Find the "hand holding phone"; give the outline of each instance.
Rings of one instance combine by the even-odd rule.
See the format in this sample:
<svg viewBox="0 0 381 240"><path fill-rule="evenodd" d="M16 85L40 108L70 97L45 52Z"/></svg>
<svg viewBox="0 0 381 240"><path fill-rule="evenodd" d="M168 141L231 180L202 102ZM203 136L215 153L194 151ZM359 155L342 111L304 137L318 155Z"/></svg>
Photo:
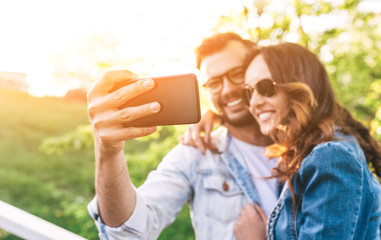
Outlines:
<svg viewBox="0 0 381 240"><path fill-rule="evenodd" d="M136 127L171 125L197 123L200 119L200 105L197 79L194 74L183 74L179 75L152 77L155 82L155 87L150 91L127 101L127 102L119 107L121 109L128 107L140 106L141 105L153 102L158 102L161 106L161 110L157 113L150 116L140 118L124 124L127 127L131 126ZM130 80L119 82L111 91L111 92L119 88L134 83L140 79L136 79L134 80Z"/></svg>

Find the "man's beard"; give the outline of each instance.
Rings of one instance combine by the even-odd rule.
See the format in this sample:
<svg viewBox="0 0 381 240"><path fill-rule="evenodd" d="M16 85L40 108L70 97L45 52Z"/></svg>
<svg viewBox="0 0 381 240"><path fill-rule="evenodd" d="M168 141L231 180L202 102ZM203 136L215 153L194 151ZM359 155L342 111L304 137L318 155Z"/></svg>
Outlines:
<svg viewBox="0 0 381 240"><path fill-rule="evenodd" d="M228 99L234 97L241 97L241 92L239 91L235 91L228 94L219 97L218 102L219 107L222 113L221 117L223 121L224 122L228 123L233 126L237 127L241 127L253 124L257 124L257 123L252 114L247 110L239 116L233 118L229 118L228 114L223 109L223 107L226 103L221 99Z"/></svg>
<svg viewBox="0 0 381 240"><path fill-rule="evenodd" d="M251 114L251 113L247 111L246 113L238 118L234 118L234 119L229 118L225 112L223 112L221 117L222 117L223 122L229 123L231 125L237 127L241 127L253 124L257 124L256 120L254 118Z"/></svg>

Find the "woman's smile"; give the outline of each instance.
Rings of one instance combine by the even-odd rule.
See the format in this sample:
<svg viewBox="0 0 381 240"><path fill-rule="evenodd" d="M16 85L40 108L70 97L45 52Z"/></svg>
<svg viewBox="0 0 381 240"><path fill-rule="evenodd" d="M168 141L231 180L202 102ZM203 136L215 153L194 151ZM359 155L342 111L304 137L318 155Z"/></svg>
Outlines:
<svg viewBox="0 0 381 240"><path fill-rule="evenodd" d="M254 89L250 101L250 105L249 109L252 114L257 121L260 127L262 134L267 135L281 123L283 119L287 116L290 109L289 102L286 94L278 85L274 85L276 89L275 93L270 96L265 96ZM248 67L245 76L245 83L254 86L259 82L265 80L272 79L270 71L266 62L262 55L257 55L259 56L255 57Z"/></svg>

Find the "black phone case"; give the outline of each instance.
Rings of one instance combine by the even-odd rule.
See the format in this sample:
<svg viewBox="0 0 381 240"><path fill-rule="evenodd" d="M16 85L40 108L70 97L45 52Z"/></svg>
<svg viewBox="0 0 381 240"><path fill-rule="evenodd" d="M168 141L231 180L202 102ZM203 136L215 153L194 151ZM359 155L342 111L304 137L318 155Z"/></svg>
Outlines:
<svg viewBox="0 0 381 240"><path fill-rule="evenodd" d="M200 119L201 116L200 111L200 104L197 77L193 74L180 74L182 75L177 75L158 77L152 77L155 82L155 87L154 89L127 102L124 105L120 106L120 109L127 107L137 106L156 101L160 103L162 109L158 113L132 121L128 123L124 124L124 126L142 127L149 126L155 126L172 125L197 123ZM127 85L137 81L136 79L122 83Z"/></svg>

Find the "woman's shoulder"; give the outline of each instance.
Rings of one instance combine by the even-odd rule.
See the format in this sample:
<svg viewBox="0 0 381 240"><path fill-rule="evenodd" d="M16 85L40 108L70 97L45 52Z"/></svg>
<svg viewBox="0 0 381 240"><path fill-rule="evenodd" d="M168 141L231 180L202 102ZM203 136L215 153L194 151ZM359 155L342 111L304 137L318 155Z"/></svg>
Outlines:
<svg viewBox="0 0 381 240"><path fill-rule="evenodd" d="M363 152L360 146L356 140L353 136L343 134L339 132L335 134L335 135L333 140L319 144L314 147L310 153L303 161L301 167L305 167L311 164L315 166L335 167L343 165L351 165L347 167L359 167L362 165L362 161L365 161L365 157Z"/></svg>

